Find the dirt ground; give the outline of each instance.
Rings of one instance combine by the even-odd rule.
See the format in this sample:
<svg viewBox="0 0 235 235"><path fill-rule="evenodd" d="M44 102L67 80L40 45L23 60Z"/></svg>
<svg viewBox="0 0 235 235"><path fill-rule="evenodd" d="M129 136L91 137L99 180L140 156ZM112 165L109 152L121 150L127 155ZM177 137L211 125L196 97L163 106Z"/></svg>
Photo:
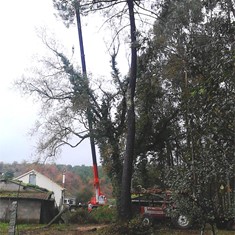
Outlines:
<svg viewBox="0 0 235 235"><path fill-rule="evenodd" d="M88 225L69 225L60 227L56 226L56 227L52 226L48 228L36 228L29 230L25 230L21 229L17 231L16 232L17 235L96 235L98 230L109 225L103 225L105 224L100 225L94 224L95 225L90 224ZM199 235L201 231L197 230L181 230L165 228L159 228L154 231L153 235ZM217 231L217 235L234 235L235 233L234 231ZM206 231L204 235L211 235L211 234L210 230ZM4 234L1 233L1 235L8 235L8 233ZM121 234L124 235L126 234Z"/></svg>
<svg viewBox="0 0 235 235"><path fill-rule="evenodd" d="M98 229L99 229L104 227L108 225L69 225L64 227L60 227L62 228L56 227L56 228L52 226L53 227L45 228L37 228L30 230L25 230L17 231L19 235L63 235L88 235L93 234L95 235Z"/></svg>
<svg viewBox="0 0 235 235"><path fill-rule="evenodd" d="M18 235L70 235L96 235L98 230L109 225L84 225L80 226L76 225L69 225L68 227L60 228L62 229L50 227L52 228L42 228L29 231L19 231ZM161 235L199 235L201 231L197 230L185 230L165 229L158 229L152 234ZM217 231L217 235L235 235L234 231ZM211 235L211 231L207 230L204 235Z"/></svg>

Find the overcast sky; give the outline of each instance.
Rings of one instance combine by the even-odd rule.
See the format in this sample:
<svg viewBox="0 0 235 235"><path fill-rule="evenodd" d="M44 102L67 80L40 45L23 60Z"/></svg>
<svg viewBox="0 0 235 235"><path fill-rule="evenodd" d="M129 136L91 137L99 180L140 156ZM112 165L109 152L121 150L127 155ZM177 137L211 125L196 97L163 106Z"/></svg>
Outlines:
<svg viewBox="0 0 235 235"><path fill-rule="evenodd" d="M47 28L47 30L54 34L57 40L69 51L75 45L75 55L80 59L76 26L67 29L59 18L54 17L54 10L52 4L52 0L11 0L11 1L1 1L0 26L1 33L0 46L1 80L0 89L0 133L0 161L10 163L14 161L20 162L25 161L32 161L35 140L29 137L28 133L33 126L37 118L38 106L40 105L34 103L30 98L22 97L19 92L14 89L12 85L15 80L21 77L25 70L29 68L34 56L40 57L45 53L43 45L37 35L37 30L42 27ZM104 37L99 29L102 23L102 19L98 19L93 16L82 20L85 51L87 63L87 69L94 74L99 75L106 75L110 72L109 63L109 58L104 41ZM62 163L74 165L92 165L89 141L75 149L65 148L60 159L56 159L56 163Z"/></svg>

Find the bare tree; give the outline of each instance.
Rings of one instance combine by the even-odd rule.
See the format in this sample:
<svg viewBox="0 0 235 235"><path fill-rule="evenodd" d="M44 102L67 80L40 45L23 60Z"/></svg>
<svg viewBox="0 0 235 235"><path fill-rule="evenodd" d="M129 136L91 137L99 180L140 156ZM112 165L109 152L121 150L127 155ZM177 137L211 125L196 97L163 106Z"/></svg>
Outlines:
<svg viewBox="0 0 235 235"><path fill-rule="evenodd" d="M111 164L117 177L116 184L120 183L121 187L117 193L120 199L119 216L123 219L130 219L132 215L131 212L131 182L134 156L135 136L135 93L137 70L137 51L140 45L139 38L140 33L137 31L135 15L140 13L137 9L153 15L153 12L147 11L141 1L127 0L82 1L79 7L78 1L70 0L54 0L54 5L67 27L73 22L77 11L77 6L84 15L101 9L108 17L108 21L117 18L121 19L120 29L116 31L119 33L129 25L130 63L129 75L121 81L113 65L113 78L117 80L118 88L114 93L109 92L99 89L102 95L98 97L96 93L92 90L89 83L89 79L83 80L84 76L77 70L73 66L65 55L45 41L46 46L51 50L55 57L55 61L47 60L43 60L47 67L46 74L39 74L39 78L24 79L17 83L30 94L37 93L42 101L46 112L44 112L46 123L38 125L38 128L44 126L44 134L41 141L38 146L41 154L47 152L47 156L55 156L58 152L61 146L65 144L75 147L86 138L90 136L89 127L90 125L87 120L87 106L90 110L90 120L94 129L92 133L98 144L103 147L102 153L109 142L109 146L112 150L111 159L106 158ZM118 138L124 134L126 129L125 152L121 154ZM111 113L112 105L116 110L116 118L114 121ZM75 136L80 139L73 144L70 144L71 136ZM49 110L56 110L53 115L48 117ZM114 66L115 61L115 52L112 56L112 61ZM112 137L110 134L110 128L112 128ZM114 154L114 149L119 151Z"/></svg>

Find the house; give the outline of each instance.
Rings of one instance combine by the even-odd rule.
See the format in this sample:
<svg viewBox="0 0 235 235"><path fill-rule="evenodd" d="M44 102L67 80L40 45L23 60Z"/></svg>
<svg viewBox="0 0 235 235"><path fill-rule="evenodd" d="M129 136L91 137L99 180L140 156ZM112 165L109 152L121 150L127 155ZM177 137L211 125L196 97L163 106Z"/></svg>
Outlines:
<svg viewBox="0 0 235 235"><path fill-rule="evenodd" d="M17 202L17 223L47 223L51 221L54 217L58 211L55 207L55 202L53 192L47 190L39 187L38 186L28 185L16 180L4 179L0 179L0 222L9 222L10 216L10 212L13 202Z"/></svg>
<svg viewBox="0 0 235 235"><path fill-rule="evenodd" d="M54 194L56 206L59 207L63 201L64 189L65 191L65 189L50 179L44 175L33 169L33 170L27 172L15 178L15 179L27 184L36 185L38 186L46 189L53 192Z"/></svg>

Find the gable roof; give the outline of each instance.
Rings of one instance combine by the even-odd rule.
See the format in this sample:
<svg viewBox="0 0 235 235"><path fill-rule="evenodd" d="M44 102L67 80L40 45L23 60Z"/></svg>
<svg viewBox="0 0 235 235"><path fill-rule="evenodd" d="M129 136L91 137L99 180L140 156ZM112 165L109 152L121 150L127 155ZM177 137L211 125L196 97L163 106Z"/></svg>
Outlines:
<svg viewBox="0 0 235 235"><path fill-rule="evenodd" d="M33 169L19 176L14 178L15 180L19 180L24 177L31 174L35 173L37 176L37 174L43 176L44 177L49 181L57 185L57 186L61 188L61 190L65 189L57 183L52 180L48 177L41 173Z"/></svg>
<svg viewBox="0 0 235 235"><path fill-rule="evenodd" d="M49 192L49 190L45 188L40 187L36 185L28 184L16 179L0 179L0 182L12 183L17 185L20 186L24 187L24 189L33 190L41 192Z"/></svg>
<svg viewBox="0 0 235 235"><path fill-rule="evenodd" d="M7 188L0 189L0 199L3 198L18 198L31 199L48 200L53 199L52 194L53 196L53 192L43 188L33 185L22 183L21 181L9 179L2 179L1 178L0 183L9 184L14 184L19 186L18 190L11 189Z"/></svg>
<svg viewBox="0 0 235 235"><path fill-rule="evenodd" d="M48 200L53 199L52 196L53 193L51 192L22 192L24 191L16 192L11 192L5 191L7 192L0 192L0 199L3 198L16 198L27 199L31 199Z"/></svg>

